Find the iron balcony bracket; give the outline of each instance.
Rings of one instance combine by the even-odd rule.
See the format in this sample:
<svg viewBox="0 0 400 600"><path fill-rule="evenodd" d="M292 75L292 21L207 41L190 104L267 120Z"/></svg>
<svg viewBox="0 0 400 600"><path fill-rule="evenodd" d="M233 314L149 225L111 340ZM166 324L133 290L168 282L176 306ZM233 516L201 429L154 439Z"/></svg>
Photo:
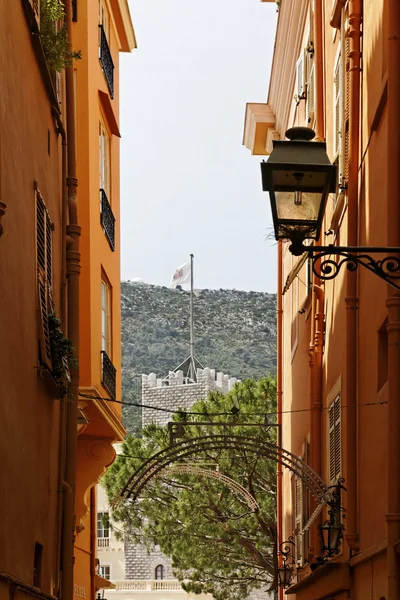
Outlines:
<svg viewBox="0 0 400 600"><path fill-rule="evenodd" d="M353 272L357 270L360 265L378 276L391 286L400 291L400 247L367 247L337 246L333 245L323 246L308 246L302 245L302 251L308 254L312 261L312 269L314 274L322 280L330 280L335 278L339 273L342 267L346 265L347 270ZM371 256L373 254L385 254L384 258L375 258Z"/></svg>

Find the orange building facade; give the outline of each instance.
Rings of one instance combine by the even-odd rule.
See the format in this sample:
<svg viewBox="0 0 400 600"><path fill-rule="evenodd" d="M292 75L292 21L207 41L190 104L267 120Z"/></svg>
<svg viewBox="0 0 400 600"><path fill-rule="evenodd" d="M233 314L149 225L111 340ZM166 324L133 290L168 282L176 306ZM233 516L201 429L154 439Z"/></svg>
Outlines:
<svg viewBox="0 0 400 600"><path fill-rule="evenodd" d="M123 439L120 404L108 401L121 399L120 315L119 302L120 267L119 154L119 52L129 52L137 45L126 0L65 1L65 22L72 49L81 51L81 58L58 73L52 70L41 36L41 0L20 0L0 3L0 24L2 88L0 103L0 263L1 274L0 369L2 373L0 415L2 431L0 447L1 472L0 499L2 549L0 553L0 598L94 599L96 590L105 584L97 575L96 552L95 484L115 457L112 442Z"/></svg>
<svg viewBox="0 0 400 600"><path fill-rule="evenodd" d="M82 59L75 62L76 127L77 135L77 172L81 227L80 344L79 406L82 423L78 438L76 496L76 523L74 597L92 597L96 588L105 586L97 574L96 547L97 521L95 505L95 485L116 456L112 443L123 439L125 433L121 421L121 404L100 399L121 400L120 274L119 121L119 52L129 52L137 46L126 0L112 2L79 0L72 28L72 47L81 49Z"/></svg>
<svg viewBox="0 0 400 600"><path fill-rule="evenodd" d="M343 265L335 278L324 280L312 272L312 261L291 255L288 242L278 242L278 408L281 427L281 446L304 460L322 477L327 487L344 478L341 503L345 510L343 538L337 555L323 558L317 526L328 518L326 506L308 529L307 525L316 506L300 477L278 466L278 520L280 544L292 535L295 541L295 576L290 587L279 594L298 600L348 599L395 600L400 598L400 529L399 436L400 416L399 293L362 266L352 272ZM398 100L400 48L400 6L392 0L281 0L268 101L246 106L244 143L254 155L270 155L274 140L285 139L285 130L296 125L314 128L317 141L326 141L328 157L338 166L337 191L329 196L320 241L321 245L399 247L399 163L400 104Z"/></svg>

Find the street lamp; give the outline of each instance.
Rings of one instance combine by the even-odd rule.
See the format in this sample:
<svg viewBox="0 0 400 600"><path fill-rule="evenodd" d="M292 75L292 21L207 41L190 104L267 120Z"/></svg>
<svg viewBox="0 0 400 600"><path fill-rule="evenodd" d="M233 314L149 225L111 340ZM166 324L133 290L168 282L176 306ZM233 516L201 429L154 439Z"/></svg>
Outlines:
<svg viewBox="0 0 400 600"><path fill-rule="evenodd" d="M295 559L294 553L295 549L295 545L291 536L289 539L280 544L280 549L278 554L281 558L280 566L277 571L278 577L278 582L280 586L284 589L290 586L293 578L294 573Z"/></svg>
<svg viewBox="0 0 400 600"><path fill-rule="evenodd" d="M400 248L370 247L312 246L304 244L305 240L318 241L320 236L328 194L336 191L337 173L337 166L330 163L324 142L312 142L316 132L306 127L294 127L285 132L289 141L273 141L273 150L268 160L261 163L262 182L263 190L269 192L276 240L287 240L291 242L289 249L296 257L306 253L311 257L313 272L321 279L327 280L336 277L342 266L346 265L348 270L353 271L362 266L373 272L400 291ZM377 261L369 255L383 253L387 255Z"/></svg>
<svg viewBox="0 0 400 600"><path fill-rule="evenodd" d="M331 500L328 503L329 509L328 511L329 519L323 524L318 527L320 533L322 553L330 558L340 552L340 543L343 536L344 525L341 522L341 512L345 510L341 505L341 490L347 489L342 485L344 481L341 477L335 486L331 486L332 492Z"/></svg>
<svg viewBox="0 0 400 600"><path fill-rule="evenodd" d="M319 240L320 232L328 194L336 190L336 176L337 166L331 164L326 152L326 144L322 142L309 143L315 136L314 130L304 127L294 127L285 132L290 141L274 141L273 151L268 161L261 164L263 191L269 191L276 239L290 239L292 243L291 252L299 255L303 253L303 243L305 239Z"/></svg>

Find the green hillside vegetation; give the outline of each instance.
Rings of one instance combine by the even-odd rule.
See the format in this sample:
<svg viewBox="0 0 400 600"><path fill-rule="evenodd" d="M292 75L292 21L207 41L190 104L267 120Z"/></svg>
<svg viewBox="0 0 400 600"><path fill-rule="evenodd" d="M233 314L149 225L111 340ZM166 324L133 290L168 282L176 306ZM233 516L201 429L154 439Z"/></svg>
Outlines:
<svg viewBox="0 0 400 600"><path fill-rule="evenodd" d="M194 311L195 347L196 356L203 365L240 379L262 377L276 372L276 294L231 290L203 290L195 290ZM121 283L123 390L123 401L141 402L141 375L155 372L158 377L164 377L189 356L189 291L129 282ZM132 434L140 430L140 409L124 406L124 425Z"/></svg>

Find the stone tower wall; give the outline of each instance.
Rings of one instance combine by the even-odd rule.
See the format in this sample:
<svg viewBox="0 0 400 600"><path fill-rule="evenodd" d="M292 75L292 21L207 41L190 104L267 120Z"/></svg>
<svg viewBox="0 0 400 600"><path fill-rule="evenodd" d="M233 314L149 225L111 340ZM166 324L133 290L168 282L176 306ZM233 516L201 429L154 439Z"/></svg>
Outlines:
<svg viewBox="0 0 400 600"><path fill-rule="evenodd" d="M158 380L155 374L142 375L142 404L146 405L175 410L181 408L189 409L197 400L207 397L208 392L217 390L226 393L233 387L237 380L221 373L216 373L213 369L197 369L197 383L184 383L184 376L182 371L170 372L167 378ZM125 579L155 579L155 568L161 563L164 567L165 579L173 579L171 563L170 559L163 555L157 548L149 553L143 545L135 545L128 542L125 546ZM142 408L142 423L143 427L152 423L165 425L172 420L172 413L160 411L150 408Z"/></svg>

